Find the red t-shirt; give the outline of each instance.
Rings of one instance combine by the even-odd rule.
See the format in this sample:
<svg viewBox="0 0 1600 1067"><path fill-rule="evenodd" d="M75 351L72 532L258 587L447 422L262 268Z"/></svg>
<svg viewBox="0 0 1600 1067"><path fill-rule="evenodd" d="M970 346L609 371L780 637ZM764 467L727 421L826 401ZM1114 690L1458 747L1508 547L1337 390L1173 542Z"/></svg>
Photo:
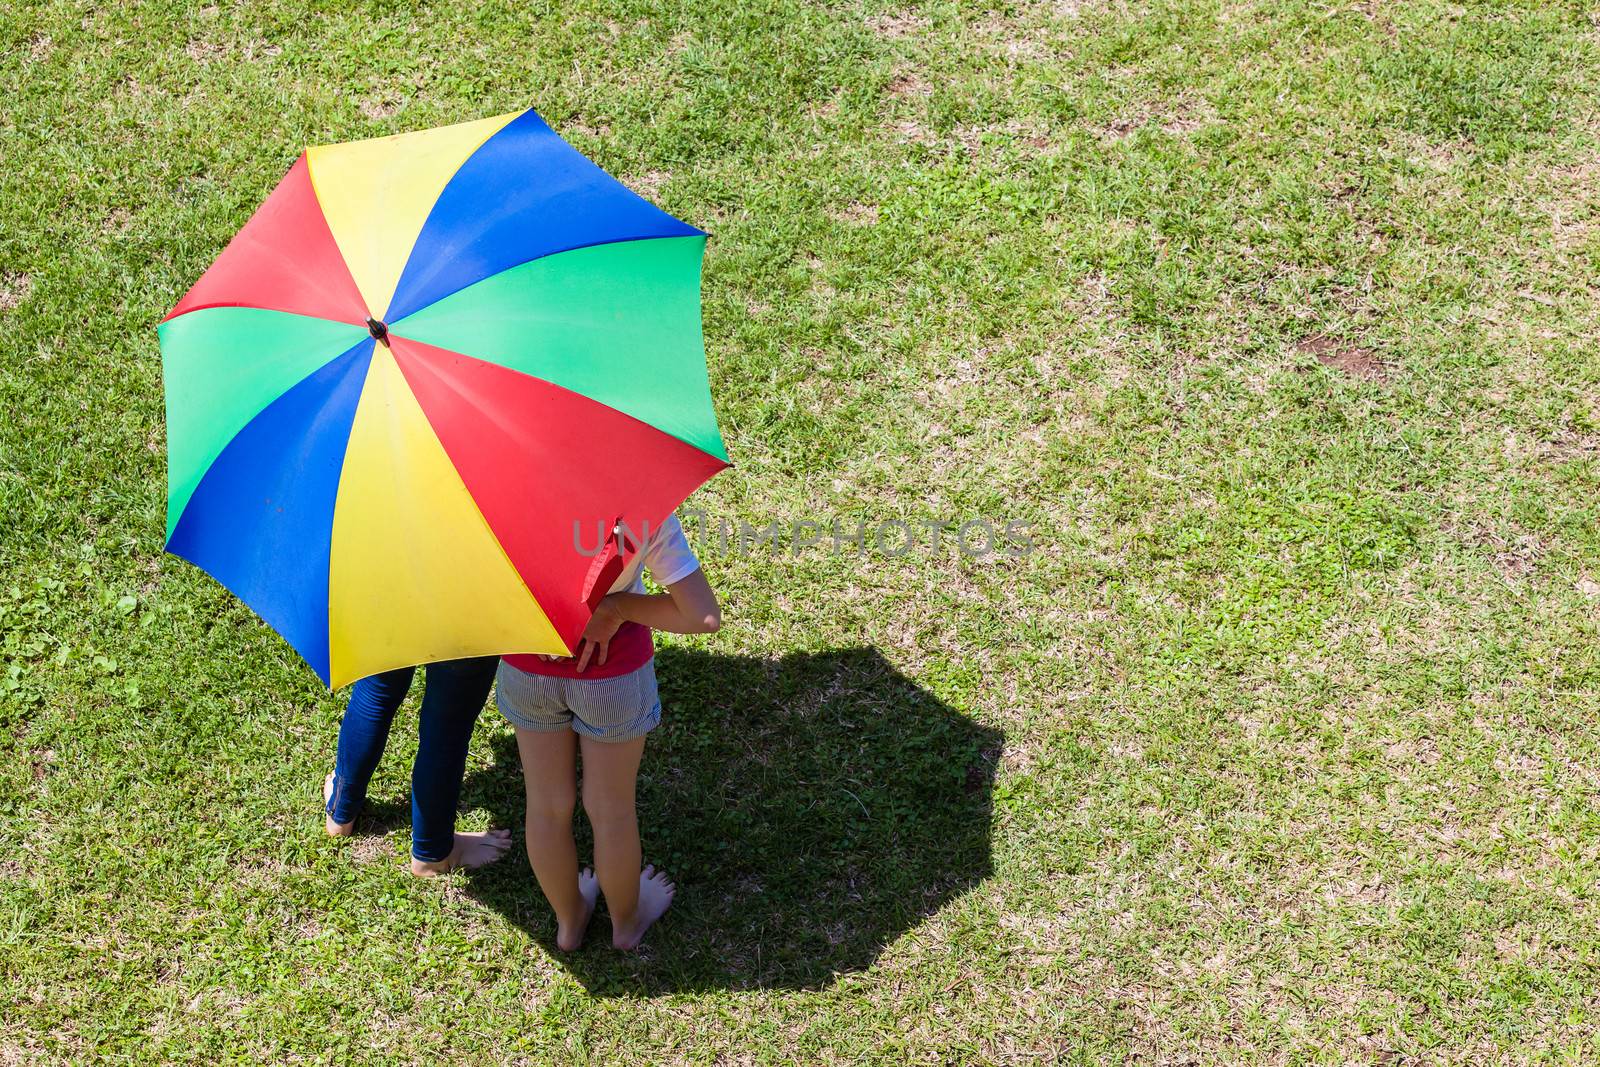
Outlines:
<svg viewBox="0 0 1600 1067"><path fill-rule="evenodd" d="M606 664L600 666L594 654L581 674L576 668L577 658L549 660L535 654L508 655L501 658L510 666L531 674L566 678L603 679L624 675L640 668L653 658L654 645L652 631L641 623L625 622L608 644ZM670 585L686 577L699 567L699 562L689 545L676 515L668 517L647 539L644 546L617 578L608 592L644 592L643 574L646 569L659 585Z"/></svg>
<svg viewBox="0 0 1600 1067"><path fill-rule="evenodd" d="M598 654L592 655L588 664L581 673L576 670L577 658L546 660L535 654L511 655L502 657L507 664L527 673L557 677L592 679L605 679L630 673L648 663L653 657L653 634L650 628L638 623L625 622L609 642L605 665L598 664Z"/></svg>

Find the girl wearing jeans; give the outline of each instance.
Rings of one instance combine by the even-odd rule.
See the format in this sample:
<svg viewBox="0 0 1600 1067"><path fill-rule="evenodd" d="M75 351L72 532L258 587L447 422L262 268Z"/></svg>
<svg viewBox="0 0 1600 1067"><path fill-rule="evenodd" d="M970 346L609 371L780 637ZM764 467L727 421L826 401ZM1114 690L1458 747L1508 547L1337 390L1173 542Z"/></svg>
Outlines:
<svg viewBox="0 0 1600 1067"><path fill-rule="evenodd" d="M510 845L509 831L455 832L454 825L470 737L493 680L498 659L494 656L432 663L426 666L426 686L420 712L419 741L412 774L412 873L428 877L460 867L478 867L498 859ZM326 831L335 837L351 834L371 777L383 753L395 713L407 695L416 668L407 667L364 678L355 684L340 730L335 768L325 781Z"/></svg>

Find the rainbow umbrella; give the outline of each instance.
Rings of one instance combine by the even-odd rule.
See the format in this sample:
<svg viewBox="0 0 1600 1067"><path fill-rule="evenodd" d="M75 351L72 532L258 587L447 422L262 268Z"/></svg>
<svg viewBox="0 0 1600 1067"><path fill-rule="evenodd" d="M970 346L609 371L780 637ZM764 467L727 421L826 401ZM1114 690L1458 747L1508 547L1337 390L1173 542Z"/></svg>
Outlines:
<svg viewBox="0 0 1600 1067"><path fill-rule="evenodd" d="M471 655L520 652L568 655L631 546L608 533L619 521L634 531L652 528L728 462L708 389L700 315L700 270L706 235L634 194L573 149L531 110L444 128L309 149L159 328L166 398L169 468L167 550L202 567L274 627L330 686L395 667Z"/></svg>

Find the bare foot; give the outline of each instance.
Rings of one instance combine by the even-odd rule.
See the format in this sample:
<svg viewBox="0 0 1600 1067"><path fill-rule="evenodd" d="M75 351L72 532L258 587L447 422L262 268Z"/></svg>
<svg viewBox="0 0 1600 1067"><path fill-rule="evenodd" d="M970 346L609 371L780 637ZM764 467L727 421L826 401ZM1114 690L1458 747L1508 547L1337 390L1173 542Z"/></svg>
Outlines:
<svg viewBox="0 0 1600 1067"><path fill-rule="evenodd" d="M632 950L640 943L646 931L668 909L675 895L675 886L662 871L658 873L652 865L641 871L638 904L633 924L627 928L619 927L613 919L613 947L623 950Z"/></svg>
<svg viewBox="0 0 1600 1067"><path fill-rule="evenodd" d="M413 857L411 864L412 874L421 877L431 877L447 873L458 868L470 869L484 866L501 858L511 845L510 832L504 829L493 829L482 832L455 831L452 853L443 861L425 861Z"/></svg>
<svg viewBox="0 0 1600 1067"><path fill-rule="evenodd" d="M576 950L582 943L591 917L594 911L599 890L597 878L592 868L585 868L578 877L578 886L584 909L580 920L570 927L558 921L556 941L558 949L568 952Z"/></svg>
<svg viewBox="0 0 1600 1067"><path fill-rule="evenodd" d="M325 828L327 835L337 837L352 835L354 824L354 820L344 823L335 822L330 814L325 819ZM331 801L334 775L331 771L325 780L323 790L325 813L327 804Z"/></svg>

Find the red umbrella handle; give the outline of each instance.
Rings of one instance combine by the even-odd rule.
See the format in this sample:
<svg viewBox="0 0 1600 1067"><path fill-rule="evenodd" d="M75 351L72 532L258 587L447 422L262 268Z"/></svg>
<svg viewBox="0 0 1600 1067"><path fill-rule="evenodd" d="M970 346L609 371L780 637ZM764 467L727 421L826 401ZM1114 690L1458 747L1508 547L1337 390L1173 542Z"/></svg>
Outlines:
<svg viewBox="0 0 1600 1067"><path fill-rule="evenodd" d="M611 535L593 561L587 572L580 595L591 611L595 610L602 599L606 596L626 565L628 557L633 554L623 540L620 530L621 520L620 515L613 523Z"/></svg>

